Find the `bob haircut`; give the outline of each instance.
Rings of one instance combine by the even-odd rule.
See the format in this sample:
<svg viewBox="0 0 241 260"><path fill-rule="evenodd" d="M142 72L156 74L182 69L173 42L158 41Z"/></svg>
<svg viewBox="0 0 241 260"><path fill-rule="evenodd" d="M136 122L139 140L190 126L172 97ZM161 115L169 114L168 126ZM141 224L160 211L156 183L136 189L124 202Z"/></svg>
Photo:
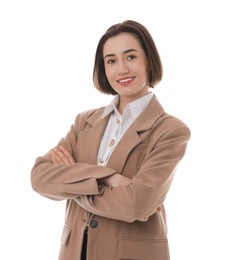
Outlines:
<svg viewBox="0 0 241 260"><path fill-rule="evenodd" d="M103 49L104 45L109 38L116 36L122 33L130 33L135 36L138 40L146 55L149 67L149 76L148 74L149 82L149 86L153 88L155 85L161 81L163 73L163 69L160 57L154 41L148 30L144 26L137 22L130 20L125 21L114 25L109 28L106 32L100 39L96 50L94 66L93 73L93 81L96 88L101 92L108 94L116 95L117 93L111 86L106 76L104 64Z"/></svg>

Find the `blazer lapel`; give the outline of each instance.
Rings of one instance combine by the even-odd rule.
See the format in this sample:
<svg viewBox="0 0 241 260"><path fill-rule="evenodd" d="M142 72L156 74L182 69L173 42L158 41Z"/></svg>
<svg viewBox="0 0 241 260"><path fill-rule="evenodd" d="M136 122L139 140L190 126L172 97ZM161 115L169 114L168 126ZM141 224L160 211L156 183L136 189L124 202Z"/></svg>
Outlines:
<svg viewBox="0 0 241 260"><path fill-rule="evenodd" d="M101 140L106 126L108 121L109 117L101 118L102 114L103 114L103 110L102 109L97 112L98 113L93 114L90 118L88 118L86 122L91 126L84 131L80 133L78 137L79 141L78 141L81 146L80 148L79 146L79 153L78 160L81 162L85 162L91 164L96 164L97 160L97 156L100 143Z"/></svg>
<svg viewBox="0 0 241 260"><path fill-rule="evenodd" d="M114 150L111 155L107 164L107 166L111 168L116 170L117 172L121 173L128 156L131 150L141 142L141 140L136 130L134 125L132 124L119 142Z"/></svg>
<svg viewBox="0 0 241 260"><path fill-rule="evenodd" d="M117 145L108 161L107 166L115 170L120 173L122 172L124 166L129 154L133 149L135 147L142 141L139 134L142 132L150 130L157 119L163 115L164 111L161 105L158 101L155 94L147 107L141 114L133 123L125 133L120 141Z"/></svg>

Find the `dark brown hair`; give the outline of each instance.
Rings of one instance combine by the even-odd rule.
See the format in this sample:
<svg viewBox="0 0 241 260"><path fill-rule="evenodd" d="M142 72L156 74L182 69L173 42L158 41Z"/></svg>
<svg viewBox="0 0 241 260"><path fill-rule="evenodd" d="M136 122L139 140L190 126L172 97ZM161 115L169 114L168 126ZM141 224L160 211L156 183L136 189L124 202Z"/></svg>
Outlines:
<svg viewBox="0 0 241 260"><path fill-rule="evenodd" d="M149 83L148 81L150 87L154 87L157 83L161 81L163 73L162 63L157 49L154 41L148 30L144 26L137 22L130 20L125 21L111 26L101 38L97 46L95 57L94 67L93 74L93 81L96 88L103 93L115 95L118 93L114 90L109 83L105 73L103 50L104 45L109 38L119 35L121 33L125 32L133 34L139 41L141 46L143 49L146 55L149 67Z"/></svg>

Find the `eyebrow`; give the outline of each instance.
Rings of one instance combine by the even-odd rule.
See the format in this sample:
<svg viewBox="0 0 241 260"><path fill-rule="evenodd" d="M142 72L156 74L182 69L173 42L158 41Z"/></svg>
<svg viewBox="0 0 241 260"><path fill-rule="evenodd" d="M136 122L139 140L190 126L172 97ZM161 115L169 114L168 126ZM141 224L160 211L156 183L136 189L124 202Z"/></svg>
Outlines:
<svg viewBox="0 0 241 260"><path fill-rule="evenodd" d="M135 49L129 49L124 51L123 50L123 54L129 53L130 52L139 52ZM116 55L114 54L109 54L105 55L104 59L106 59L108 57L112 57Z"/></svg>

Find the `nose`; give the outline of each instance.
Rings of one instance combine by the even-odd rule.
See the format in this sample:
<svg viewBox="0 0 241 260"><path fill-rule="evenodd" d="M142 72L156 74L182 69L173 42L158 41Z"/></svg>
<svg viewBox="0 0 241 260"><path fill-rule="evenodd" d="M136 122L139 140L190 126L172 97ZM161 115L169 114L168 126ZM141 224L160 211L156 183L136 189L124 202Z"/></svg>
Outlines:
<svg viewBox="0 0 241 260"><path fill-rule="evenodd" d="M125 61L121 61L120 60L118 69L119 75L124 75L129 73L129 69L127 63Z"/></svg>

